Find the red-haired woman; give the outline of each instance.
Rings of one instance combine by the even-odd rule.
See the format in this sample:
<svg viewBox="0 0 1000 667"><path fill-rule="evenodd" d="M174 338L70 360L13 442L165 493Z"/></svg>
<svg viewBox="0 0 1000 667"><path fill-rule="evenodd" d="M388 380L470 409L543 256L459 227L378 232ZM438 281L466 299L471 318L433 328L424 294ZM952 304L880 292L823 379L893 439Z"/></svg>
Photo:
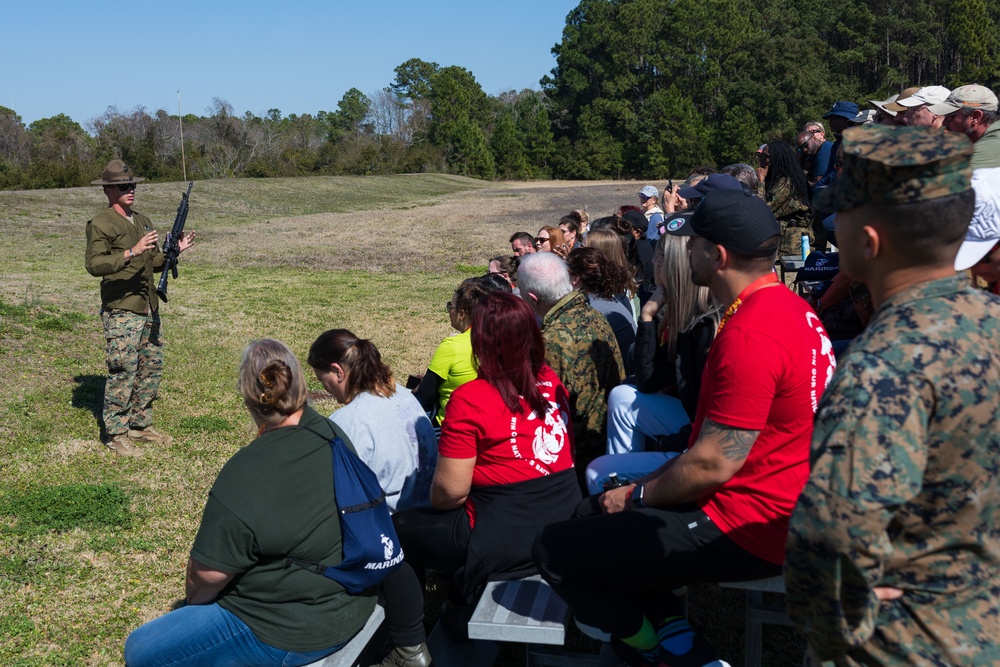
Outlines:
<svg viewBox="0 0 1000 667"><path fill-rule="evenodd" d="M581 497L572 460L572 429L569 419L568 393L554 372L544 362L544 344L534 314L524 301L508 293L493 293L482 298L472 313L472 348L478 363L478 378L457 388L447 406L439 444L439 457L431 492L432 508L411 509L393 515L405 558L404 567L391 574L383 583L393 648L383 665L425 667L431 663L423 627L423 591L417 571L427 568L453 575L449 602L453 610L473 605L489 577L517 578L535 572L530 552L536 533L548 523L570 517ZM449 628L461 635L465 626Z"/></svg>

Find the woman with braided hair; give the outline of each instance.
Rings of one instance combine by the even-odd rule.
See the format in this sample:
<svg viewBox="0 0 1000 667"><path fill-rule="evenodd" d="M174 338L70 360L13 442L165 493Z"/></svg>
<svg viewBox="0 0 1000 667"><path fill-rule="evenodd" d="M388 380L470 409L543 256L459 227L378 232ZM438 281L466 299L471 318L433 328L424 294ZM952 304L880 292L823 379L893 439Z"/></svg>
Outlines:
<svg viewBox="0 0 1000 667"><path fill-rule="evenodd" d="M350 596L338 582L302 568L286 568L286 557L335 565L342 561L343 544L335 493L330 440L338 436L352 449L351 441L342 430L307 405L308 390L301 366L289 348L278 340L266 339L252 342L243 353L238 385L245 405L258 430L257 438L234 454L219 473L211 489L188 562L185 605L136 629L126 640L124 652L127 667L158 667L168 665L241 665L251 667L308 665L339 650L365 623L375 607L375 592Z"/></svg>
<svg viewBox="0 0 1000 667"><path fill-rule="evenodd" d="M801 237L804 234L809 237L811 248L815 249L808 186L805 175L792 148L782 141L768 142L763 148L760 157L762 165L766 162L768 168L764 183L765 189L765 200L779 222L782 232L779 256L800 255L802 246Z"/></svg>

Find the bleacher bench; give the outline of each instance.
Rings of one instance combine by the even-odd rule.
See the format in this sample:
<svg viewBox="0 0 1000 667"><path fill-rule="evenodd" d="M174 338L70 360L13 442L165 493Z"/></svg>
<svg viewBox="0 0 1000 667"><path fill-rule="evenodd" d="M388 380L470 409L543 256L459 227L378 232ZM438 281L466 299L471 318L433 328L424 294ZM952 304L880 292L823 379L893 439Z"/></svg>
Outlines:
<svg viewBox="0 0 1000 667"><path fill-rule="evenodd" d="M320 660L310 664L305 667L366 667L370 662L370 657L365 649L369 646L383 625L385 614L383 607L378 603L372 614L361 630L340 650Z"/></svg>
<svg viewBox="0 0 1000 667"><path fill-rule="evenodd" d="M785 582L781 575L769 578L742 582L723 582L718 585L723 588L740 589L746 591L745 614L745 651L744 664L748 667L762 667L762 628L763 624L792 625L785 606L765 605L763 598L764 593L776 593L785 594Z"/></svg>
<svg viewBox="0 0 1000 667"><path fill-rule="evenodd" d="M526 578L506 581L490 582L485 589L468 624L468 633L470 640L484 642L511 642L526 644L526 666L531 667L561 667L597 665L597 657L568 653L564 651L539 649L538 645L561 646L565 645L566 625L569 614L568 606L539 575ZM437 666L437 657L432 651Z"/></svg>

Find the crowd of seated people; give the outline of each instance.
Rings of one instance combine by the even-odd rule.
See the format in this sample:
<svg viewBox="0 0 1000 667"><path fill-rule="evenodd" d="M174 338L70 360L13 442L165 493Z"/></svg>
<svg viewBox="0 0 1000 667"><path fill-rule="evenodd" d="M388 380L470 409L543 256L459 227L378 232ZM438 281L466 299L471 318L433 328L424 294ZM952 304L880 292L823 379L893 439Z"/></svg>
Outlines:
<svg viewBox="0 0 1000 667"><path fill-rule="evenodd" d="M426 570L444 575L449 585L441 620L458 640L487 580L540 573L573 609L581 624L601 631L626 665L727 666L687 621L672 591L689 584L752 579L781 574L791 517L809 476L813 424L841 353L878 318L884 293L870 288L855 260L819 292L804 299L780 282L774 268L779 256L801 254L804 236L813 252L835 243L844 194L864 145L854 127L892 125L965 135L969 139L976 207L955 264L997 292L1000 275L1000 142L996 97L979 85L949 90L930 85L874 102L873 114L839 100L824 117L835 139L829 142L823 122L805 123L792 145L776 139L760 145L756 167L745 163L697 168L683 182L641 186L638 200L594 221L577 209L532 233L520 231L488 261L486 275L463 280L446 306L454 334L441 342L412 392L396 383L374 344L340 328L317 337L307 359L319 382L343 407L324 419L306 405L301 368L286 347L275 341L258 341L247 349L240 372L242 397L261 435L228 462L212 489L189 561L188 606L140 627L125 645L128 665L152 665L183 650L164 638L189 632L194 646L215 642L241 664L279 664L295 651L301 665L338 650L371 613L374 595L353 596L309 572L279 573L272 560L295 554L314 562L336 561L341 534L327 514L286 510L285 479L298 490L318 481L325 442L299 425L344 438L375 473L387 497L405 559L380 585L393 644L382 666L427 667L432 663L424 623ZM864 227L852 224L843 228L844 242L860 248ZM257 640L238 644L231 636L242 631ZM913 176L934 185L936 172ZM870 161L892 161L876 151Z"/></svg>

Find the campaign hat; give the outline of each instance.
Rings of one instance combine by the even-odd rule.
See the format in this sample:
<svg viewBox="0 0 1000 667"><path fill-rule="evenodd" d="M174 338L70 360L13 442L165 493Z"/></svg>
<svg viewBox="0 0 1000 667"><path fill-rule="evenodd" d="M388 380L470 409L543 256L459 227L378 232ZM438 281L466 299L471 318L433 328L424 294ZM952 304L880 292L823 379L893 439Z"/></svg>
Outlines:
<svg viewBox="0 0 1000 667"><path fill-rule="evenodd" d="M109 162L104 169L101 178L91 181L91 185L112 185L144 182L144 178L134 176L130 168L122 160L116 159Z"/></svg>
<svg viewBox="0 0 1000 667"><path fill-rule="evenodd" d="M845 129L840 161L842 169L839 179L832 185L817 192L814 197L814 206L817 210L842 211L870 203L878 205L894 205L920 202L963 192L970 189L972 144L963 134L924 127L905 127L867 125Z"/></svg>

